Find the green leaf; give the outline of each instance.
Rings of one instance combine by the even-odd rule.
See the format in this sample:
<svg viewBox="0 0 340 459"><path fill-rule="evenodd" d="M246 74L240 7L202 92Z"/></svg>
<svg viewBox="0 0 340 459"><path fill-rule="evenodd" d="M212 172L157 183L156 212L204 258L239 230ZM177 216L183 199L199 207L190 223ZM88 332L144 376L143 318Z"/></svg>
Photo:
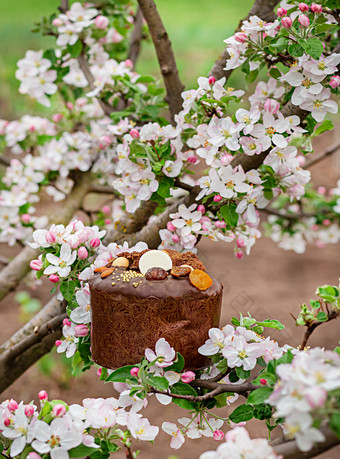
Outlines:
<svg viewBox="0 0 340 459"><path fill-rule="evenodd" d="M258 326L259 325L264 327L271 328L281 330L285 328L283 324L281 324L278 320L272 319L265 319L264 321L260 322L256 322Z"/></svg>
<svg viewBox="0 0 340 459"><path fill-rule="evenodd" d="M249 370L247 371L245 370L241 367L236 367L235 370L237 375L239 379L248 379L250 375L250 371Z"/></svg>
<svg viewBox="0 0 340 459"><path fill-rule="evenodd" d="M79 282L72 280L68 281L63 281L60 285L60 291L66 301L71 301L75 290L79 284Z"/></svg>
<svg viewBox="0 0 340 459"><path fill-rule="evenodd" d="M254 416L255 418L260 420L269 419L272 417L272 408L270 405L266 404L258 404L254 406Z"/></svg>
<svg viewBox="0 0 340 459"><path fill-rule="evenodd" d="M83 46L81 40L78 39L76 43L73 45L68 45L67 48L72 58L76 58L81 54Z"/></svg>
<svg viewBox="0 0 340 459"><path fill-rule="evenodd" d="M168 198L171 196L170 192L170 188L172 187L174 183L174 179L168 178L169 177L164 177L160 180L159 185L157 192L160 196L164 198Z"/></svg>
<svg viewBox="0 0 340 459"><path fill-rule="evenodd" d="M262 387L258 389L257 389L250 393L249 397L248 395L247 403L254 405L260 404L266 401L270 395L272 393L273 389L269 387Z"/></svg>
<svg viewBox="0 0 340 459"><path fill-rule="evenodd" d="M238 407L233 411L229 417L230 420L235 423L244 422L248 421L253 418L254 414L254 410L253 406L248 404L245 404Z"/></svg>
<svg viewBox="0 0 340 459"><path fill-rule="evenodd" d="M214 405L218 408L222 408L226 406L227 404L227 398L234 395L234 393L230 392L224 392L226 393L219 394L214 397L216 404Z"/></svg>
<svg viewBox="0 0 340 459"><path fill-rule="evenodd" d="M179 382L171 386L171 392L175 394L182 395L190 395L197 396L197 392L196 391L193 387L188 384L181 382ZM173 398L172 401L177 405L184 409L191 410L196 409L197 405L197 403L188 401L188 400L183 399L179 399Z"/></svg>
<svg viewBox="0 0 340 459"><path fill-rule="evenodd" d="M236 226L238 221L239 216L236 210L237 205L235 203L231 202L230 203L225 205L221 207L220 212L220 213L222 217L228 225L232 226Z"/></svg>
<svg viewBox="0 0 340 459"><path fill-rule="evenodd" d="M314 59L318 60L323 52L324 51L322 41L315 37L307 40L301 41L303 40L299 40L299 44L302 46L306 53L310 55ZM294 45L289 45L292 46ZM296 56L299 57L301 56Z"/></svg>
<svg viewBox="0 0 340 459"><path fill-rule="evenodd" d="M126 378L127 379L131 378L131 375L130 370L136 366L134 365L129 365L120 368L114 371L107 377L106 382L126 382Z"/></svg>
<svg viewBox="0 0 340 459"><path fill-rule="evenodd" d="M295 43L288 46L288 51L291 56L296 57L301 57L303 54L303 50L302 46L299 45L301 44L298 44Z"/></svg>
<svg viewBox="0 0 340 459"><path fill-rule="evenodd" d="M218 364L216 365L217 369L221 372L219 373L224 373L228 368L227 360L225 359L221 359L223 360L220 360Z"/></svg>
<svg viewBox="0 0 340 459"><path fill-rule="evenodd" d="M78 446L69 450L68 453L70 458L82 458L88 456L89 456L96 451L97 451L97 448L89 447L82 444Z"/></svg>
<svg viewBox="0 0 340 459"><path fill-rule="evenodd" d="M322 311L318 313L316 319L320 322L326 322L328 319L328 317L326 313Z"/></svg>
<svg viewBox="0 0 340 459"><path fill-rule="evenodd" d="M150 83L155 82L155 78L153 76L149 75L142 75L134 82L137 83Z"/></svg>
<svg viewBox="0 0 340 459"><path fill-rule="evenodd" d="M235 317L232 317L231 320L231 324L235 326L240 326L240 320Z"/></svg>
<svg viewBox="0 0 340 459"><path fill-rule="evenodd" d="M332 414L329 425L330 425L330 427L340 440L340 412L337 412Z"/></svg>
<svg viewBox="0 0 340 459"><path fill-rule="evenodd" d="M335 129L334 128L334 125L332 121L328 120L325 120L315 131L314 136L317 136L323 133L324 132Z"/></svg>
<svg viewBox="0 0 340 459"><path fill-rule="evenodd" d="M276 67L284 74L288 73L290 69L290 68L284 65L283 63L279 62L277 64L276 62Z"/></svg>
<svg viewBox="0 0 340 459"><path fill-rule="evenodd" d="M185 363L184 358L181 354L177 352L177 358L176 360L171 366L164 368L164 371L169 371L180 372L183 370Z"/></svg>
<svg viewBox="0 0 340 459"><path fill-rule="evenodd" d="M276 68L272 68L269 72L270 76L275 79L279 79L281 76L281 72Z"/></svg>
<svg viewBox="0 0 340 459"><path fill-rule="evenodd" d="M147 380L148 383L155 388L159 390L164 391L168 389L169 388L169 384L168 380L164 377L158 376L149 376Z"/></svg>

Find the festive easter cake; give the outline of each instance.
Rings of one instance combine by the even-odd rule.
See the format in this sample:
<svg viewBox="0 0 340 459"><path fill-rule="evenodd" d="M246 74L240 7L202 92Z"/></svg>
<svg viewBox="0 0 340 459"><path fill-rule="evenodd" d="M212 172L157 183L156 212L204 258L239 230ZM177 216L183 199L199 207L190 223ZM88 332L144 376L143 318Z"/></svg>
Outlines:
<svg viewBox="0 0 340 459"><path fill-rule="evenodd" d="M126 365L138 363L143 356L146 348L154 349L156 341L162 337L184 356L186 369L196 369L206 366L210 361L196 351L208 339L208 329L218 326L222 299L223 286L217 280L206 273L204 265L193 252L179 253L172 250L146 250L141 252L125 252L104 267L97 268L89 281L91 298L92 315L91 346L92 357L95 362L107 368L116 368Z"/></svg>

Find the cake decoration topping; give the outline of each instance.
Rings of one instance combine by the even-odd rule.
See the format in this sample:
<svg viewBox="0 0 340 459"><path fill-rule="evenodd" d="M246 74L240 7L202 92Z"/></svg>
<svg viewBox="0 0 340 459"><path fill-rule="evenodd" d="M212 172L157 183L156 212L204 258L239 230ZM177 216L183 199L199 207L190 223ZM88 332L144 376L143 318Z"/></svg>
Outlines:
<svg viewBox="0 0 340 459"><path fill-rule="evenodd" d="M149 281L158 280L164 280L168 277L168 273L163 268L153 267L155 268L151 268L146 272L145 277L145 279Z"/></svg>
<svg viewBox="0 0 340 459"><path fill-rule="evenodd" d="M141 257L139 261L139 269L142 274L146 274L147 271L151 268L162 268L166 271L171 270L172 266L172 261L170 256L166 252L158 250L151 250L144 253Z"/></svg>
<svg viewBox="0 0 340 459"><path fill-rule="evenodd" d="M100 273L108 269L106 266L101 266L103 267L98 267L94 269L94 272L97 273L99 272Z"/></svg>
<svg viewBox="0 0 340 459"><path fill-rule="evenodd" d="M209 275L203 271L199 269L194 269L189 275L189 279L192 285L196 287L198 289L203 291L207 289L212 286L213 282L213 281Z"/></svg>
<svg viewBox="0 0 340 459"><path fill-rule="evenodd" d="M172 276L177 278L182 277L188 276L193 270L194 269L187 265L181 265L183 266L176 267L176 266L172 268L170 273L171 273Z"/></svg>
<svg viewBox="0 0 340 459"><path fill-rule="evenodd" d="M101 278L105 278L112 274L114 270L114 268L106 268L105 270L101 272Z"/></svg>
<svg viewBox="0 0 340 459"><path fill-rule="evenodd" d="M127 268L129 265L129 260L127 258L123 257L119 257L113 261L112 264L113 267L123 267Z"/></svg>

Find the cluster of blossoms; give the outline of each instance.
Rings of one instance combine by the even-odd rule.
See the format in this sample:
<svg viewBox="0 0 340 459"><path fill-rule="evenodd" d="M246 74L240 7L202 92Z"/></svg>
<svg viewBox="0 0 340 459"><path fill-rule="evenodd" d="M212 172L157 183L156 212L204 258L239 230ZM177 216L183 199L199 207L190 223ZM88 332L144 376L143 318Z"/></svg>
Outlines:
<svg viewBox="0 0 340 459"><path fill-rule="evenodd" d="M216 451L208 451L200 455L200 459L225 459L229 458L238 459L252 459L256 458L259 459L263 458L270 459L280 459L282 456L277 455L266 439L261 438L251 439L248 432L243 427L238 427L226 433L225 438L226 441L218 447Z"/></svg>
<svg viewBox="0 0 340 459"><path fill-rule="evenodd" d="M279 380L269 398L269 403L275 407L275 417L284 419L283 429L286 434L296 439L300 451L309 451L315 442L323 442L325 438L319 427L330 419L337 407L336 391L340 386L340 356L336 352L328 351L319 348L297 353L291 363L279 365L276 370Z"/></svg>
<svg viewBox="0 0 340 459"><path fill-rule="evenodd" d="M84 400L82 405L74 404L69 406L64 402L57 400L48 401L48 393L43 390L39 392L40 410L32 401L30 404L18 403L13 399L4 401L0 405L0 433L6 440L5 452L12 458L21 457L23 452L28 459L41 459L41 457L49 457L53 459L75 457L83 457L97 451L97 456L104 457L106 451L116 451L120 449L119 445L130 446L132 437L143 441L153 441L159 431L158 427L150 425L149 421L134 411L125 411L116 398L89 398Z"/></svg>
<svg viewBox="0 0 340 459"><path fill-rule="evenodd" d="M284 197L276 201L275 206L276 210L281 215L270 215L265 225L267 234L277 243L279 247L285 250L293 250L298 253L303 253L306 249L307 244L315 244L317 248L322 248L329 244L335 244L339 242L340 238L339 222L340 208L340 181L337 186L328 190L322 186L318 187L316 190L310 187L306 187L305 194L299 204L287 201Z"/></svg>
<svg viewBox="0 0 340 459"><path fill-rule="evenodd" d="M340 83L340 77L336 75L337 71L337 66L340 62L340 54L327 55L319 38L323 38L324 26L332 27L337 20L331 15L324 13L321 5L314 4L310 7L305 3L299 4L283 1L277 11L278 19L271 23L267 23L256 16L252 16L242 23L241 31L226 40L230 57L227 61L226 70L248 65L250 72L260 68L261 58L269 59L270 65L281 63L279 69L282 73L281 80L295 88L291 98L292 103L304 110L311 112L311 116L318 122L323 121L327 113L337 113L338 108L336 102L331 100L332 90L336 91ZM278 54L286 48L294 60L289 67L280 62Z"/></svg>

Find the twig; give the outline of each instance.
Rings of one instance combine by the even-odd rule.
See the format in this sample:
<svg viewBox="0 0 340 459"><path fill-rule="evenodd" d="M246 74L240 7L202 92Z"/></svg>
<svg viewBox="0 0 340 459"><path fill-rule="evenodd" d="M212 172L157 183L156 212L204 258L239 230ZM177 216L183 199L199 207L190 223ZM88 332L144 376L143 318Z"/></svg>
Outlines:
<svg viewBox="0 0 340 459"><path fill-rule="evenodd" d="M115 190L115 189L107 185L93 184L92 184L88 191L89 192L101 194L107 194L118 195L118 194Z"/></svg>
<svg viewBox="0 0 340 459"><path fill-rule="evenodd" d="M140 53L142 36L143 36L143 15L141 11L140 7L138 7L134 20L134 27L130 39L130 45L129 49L128 58L132 61L134 69L137 60Z"/></svg>
<svg viewBox="0 0 340 459"><path fill-rule="evenodd" d="M176 178L175 181L175 186L179 188L181 188L187 191L191 192L193 188L194 187L190 185L183 182L178 178Z"/></svg>
<svg viewBox="0 0 340 459"><path fill-rule="evenodd" d="M2 155L0 155L0 164L6 167L9 167L10 165L10 160L9 160Z"/></svg>
<svg viewBox="0 0 340 459"><path fill-rule="evenodd" d="M337 144L332 146L324 152L324 153L317 157L312 159L305 164L304 168L309 168L314 165L326 158L337 152L340 148L340 143Z"/></svg>
<svg viewBox="0 0 340 459"><path fill-rule="evenodd" d="M132 448L126 445L124 445L126 449L126 458L129 459L134 459L133 453L131 449Z"/></svg>
<svg viewBox="0 0 340 459"><path fill-rule="evenodd" d="M296 440L290 440L284 437L278 441L275 440L271 443L276 453L280 455L283 455L285 459L308 459L317 456L322 453L332 448L340 443L340 439L336 435L328 426L319 428L325 437L325 442L316 444L310 451L303 452L299 449L297 445Z"/></svg>
<svg viewBox="0 0 340 459"><path fill-rule="evenodd" d="M86 56L85 56L84 52L81 52L77 59L80 69L82 70L91 90L95 89L94 88L94 81L95 81L87 62ZM99 97L97 97L97 99L103 110L106 115L109 116L114 110L114 108L109 104L103 100Z"/></svg>
<svg viewBox="0 0 340 459"><path fill-rule="evenodd" d="M313 332L317 327L334 319L340 314L338 313L340 312L332 310L334 311L326 311L328 312L327 317L328 315L327 321L319 322L319 321L306 324L307 328L300 346L300 349L303 350L306 348L308 340Z"/></svg>
<svg viewBox="0 0 340 459"><path fill-rule="evenodd" d="M69 1L67 0L61 0L59 10L63 13L65 14L69 9Z"/></svg>
<svg viewBox="0 0 340 459"><path fill-rule="evenodd" d="M9 263L9 259L6 257L2 255L0 255L0 264L7 265Z"/></svg>
<svg viewBox="0 0 340 459"><path fill-rule="evenodd" d="M149 28L150 33L153 41L167 93L166 99L169 105L170 115L171 122L174 122L174 117L182 108L182 99L181 94L184 87L180 80L176 63L170 40L158 12L155 4L153 0L137 0Z"/></svg>

